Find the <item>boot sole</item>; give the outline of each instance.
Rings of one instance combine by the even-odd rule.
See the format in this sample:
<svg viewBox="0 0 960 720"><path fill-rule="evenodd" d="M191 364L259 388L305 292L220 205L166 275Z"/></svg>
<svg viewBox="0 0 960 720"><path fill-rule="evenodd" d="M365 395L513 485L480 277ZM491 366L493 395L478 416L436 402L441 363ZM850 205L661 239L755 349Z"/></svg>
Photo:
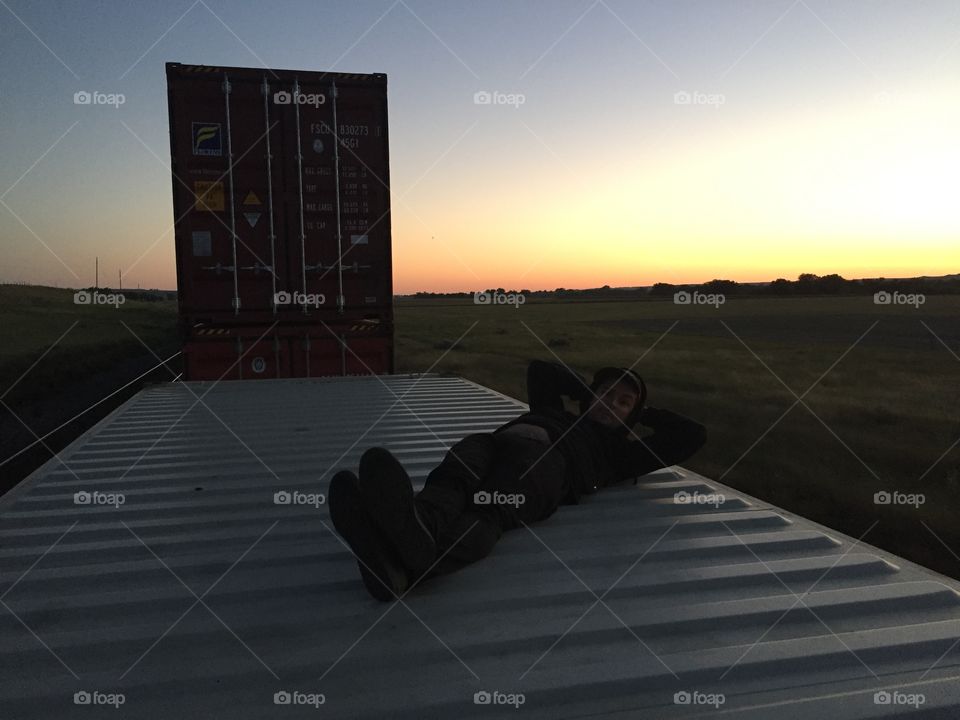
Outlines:
<svg viewBox="0 0 960 720"><path fill-rule="evenodd" d="M373 521L396 550L401 562L410 573L413 579L420 579L436 559L437 549L435 541L421 525L416 516L413 488L406 472L398 461L386 449L375 447L366 451L361 458L359 468L359 489Z"/></svg>
<svg viewBox="0 0 960 720"><path fill-rule="evenodd" d="M364 505L364 501L355 476L351 471L340 471L331 480L328 493L330 515L335 528L351 548L358 559L357 563L365 588L375 599L382 601L391 601L404 592L409 584L407 575L398 558L393 556L385 545Z"/></svg>

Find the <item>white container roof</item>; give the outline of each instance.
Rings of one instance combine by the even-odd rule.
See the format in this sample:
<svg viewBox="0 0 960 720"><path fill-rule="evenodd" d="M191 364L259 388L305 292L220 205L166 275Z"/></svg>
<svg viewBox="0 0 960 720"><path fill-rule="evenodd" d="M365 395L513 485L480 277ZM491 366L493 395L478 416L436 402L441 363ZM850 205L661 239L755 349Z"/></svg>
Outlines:
<svg viewBox="0 0 960 720"><path fill-rule="evenodd" d="M449 446L468 433L490 431L526 410L525 404L456 376L395 375L303 380L170 384L143 390L0 499L0 717L22 720L53 717L208 718L212 717L443 718L506 716L551 718L663 718L692 716L750 718L885 718L926 711L925 717L960 717L960 599L957 582L681 468L667 469L586 498L580 506L563 506L546 522L506 533L489 557L456 573L434 579L391 604L374 601L361 585L355 561L333 530L326 505L275 505L274 492L324 493L335 470L355 467L367 446L386 445L403 461L418 487ZM725 496L720 505L675 502L680 491Z"/></svg>

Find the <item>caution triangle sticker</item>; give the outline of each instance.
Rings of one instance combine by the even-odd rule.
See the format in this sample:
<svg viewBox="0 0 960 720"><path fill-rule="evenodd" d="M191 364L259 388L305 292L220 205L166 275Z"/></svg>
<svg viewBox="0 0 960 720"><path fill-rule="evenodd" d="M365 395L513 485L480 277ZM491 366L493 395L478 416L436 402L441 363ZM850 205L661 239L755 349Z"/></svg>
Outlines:
<svg viewBox="0 0 960 720"><path fill-rule="evenodd" d="M262 213L256 212L245 212L244 215L251 228L255 227Z"/></svg>
<svg viewBox="0 0 960 720"><path fill-rule="evenodd" d="M249 191L243 201L243 205L259 205L262 203L257 196L253 191Z"/></svg>

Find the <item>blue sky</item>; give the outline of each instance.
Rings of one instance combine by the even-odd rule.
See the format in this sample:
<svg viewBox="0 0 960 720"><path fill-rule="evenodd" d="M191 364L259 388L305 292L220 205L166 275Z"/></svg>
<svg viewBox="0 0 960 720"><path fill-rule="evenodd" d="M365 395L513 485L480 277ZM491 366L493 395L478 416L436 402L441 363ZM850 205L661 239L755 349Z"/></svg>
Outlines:
<svg viewBox="0 0 960 720"><path fill-rule="evenodd" d="M5 257L0 279L77 286L91 283L94 255L104 268L125 267L131 283L167 287L175 285L164 62L388 73L390 81L391 163L394 199L395 281L398 291L496 286L565 287L727 277L750 280L815 271L879 275L954 272L958 223L935 186L892 214L889 197L904 197L903 187L856 190L877 173L868 152L844 155L836 166L804 167L799 185L791 185L789 165L764 165L762 144L785 157L810 157L808 146L823 149L825 163L856 142L858 123L894 153L892 179L911 172L939 187L956 176L960 2L833 2L821 0L740 1L372 2L30 2L0 1L0 109L4 129L0 141L0 237ZM472 97L479 89L523 94L523 107L477 108ZM81 90L124 94L119 108L76 106L72 95ZM723 96L723 106L691 108L673 102L678 90ZM521 246L518 269L491 266L484 255ZM858 224L873 197L883 217ZM843 184L817 196L820 175ZM651 256L647 248L667 246L674 254ZM794 250L807 238L812 246L807 255ZM446 264L432 266L424 260L441 256ZM777 211L753 213L758 202ZM609 249L585 255L584 245ZM760 233L768 234L756 263ZM878 245L862 245L889 230Z"/></svg>

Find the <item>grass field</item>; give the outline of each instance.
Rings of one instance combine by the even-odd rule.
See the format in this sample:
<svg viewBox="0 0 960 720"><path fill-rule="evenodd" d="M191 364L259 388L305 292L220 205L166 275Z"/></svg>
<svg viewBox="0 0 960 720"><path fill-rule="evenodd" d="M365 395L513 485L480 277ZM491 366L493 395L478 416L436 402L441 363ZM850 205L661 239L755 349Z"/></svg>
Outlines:
<svg viewBox="0 0 960 720"><path fill-rule="evenodd" d="M0 347L0 376L3 394L26 370L31 369L11 394L15 403L28 402L47 395L52 388L81 381L129 356L147 353L144 344L158 354L178 342L176 335L176 301L150 302L128 300L118 307L74 304L74 290L38 286L0 285L0 325L3 329ZM43 359L30 369L34 362L45 352Z"/></svg>
<svg viewBox="0 0 960 720"><path fill-rule="evenodd" d="M885 548L950 575L960 578L960 529L953 520L960 506L960 296L929 296L922 307L874 305L871 297L731 298L721 307L678 305L665 301L621 302L529 302L519 307L433 299L398 299L395 309L398 371L456 373L525 401L525 366L533 358L561 361L587 377L600 365L634 366L647 380L650 404L683 412L708 426L708 444L685 464L693 470L856 537ZM24 415L35 404L58 404L65 389L83 387L90 397L75 398L83 408L135 376L120 366L134 356L147 354L140 340L160 355L161 348L176 348L176 303L127 302L120 308L74 305L71 290L0 285L0 319L3 329L0 364L3 393L63 334L58 342L3 401ZM875 505L874 494L883 490L925 495L921 505ZM11 418L2 427L22 431ZM84 387L96 375L102 385Z"/></svg>
<svg viewBox="0 0 960 720"><path fill-rule="evenodd" d="M709 444L685 464L693 470L852 535L894 551L953 576L960 576L960 530L954 521L960 503L960 358L960 296L930 296L922 307L873 305L872 297L732 299L720 307L675 305L671 302L527 303L517 308L438 300L402 299L396 305L398 370L453 372L525 401L525 366L532 357L561 361L586 376L601 365L633 366L644 376L650 391L649 404L674 409L707 425ZM882 490L925 495L922 505L876 505L873 496Z"/></svg>
<svg viewBox="0 0 960 720"><path fill-rule="evenodd" d="M147 383L170 380L173 376L164 367L148 373L159 362L152 353L165 359L180 349L176 329L176 301L147 302L128 298L120 307L75 304L73 290L19 285L0 285L0 325L2 332L0 352L0 492L7 490ZM179 357L170 364L175 373L180 368ZM137 378L141 378L124 389L115 392Z"/></svg>

